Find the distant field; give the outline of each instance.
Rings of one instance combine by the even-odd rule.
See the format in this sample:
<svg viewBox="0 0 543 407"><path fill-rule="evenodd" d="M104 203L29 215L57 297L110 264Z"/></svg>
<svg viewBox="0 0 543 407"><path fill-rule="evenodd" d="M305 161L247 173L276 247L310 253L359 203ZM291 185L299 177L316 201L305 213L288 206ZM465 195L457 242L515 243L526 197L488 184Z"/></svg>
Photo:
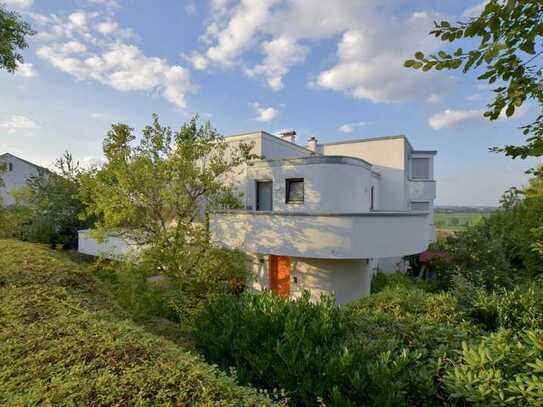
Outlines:
<svg viewBox="0 0 543 407"><path fill-rule="evenodd" d="M490 213L473 212L458 212L454 213L434 213L434 223L437 229L452 231L456 231L461 230L467 227L467 226L474 225L481 221L482 218L490 215Z"/></svg>

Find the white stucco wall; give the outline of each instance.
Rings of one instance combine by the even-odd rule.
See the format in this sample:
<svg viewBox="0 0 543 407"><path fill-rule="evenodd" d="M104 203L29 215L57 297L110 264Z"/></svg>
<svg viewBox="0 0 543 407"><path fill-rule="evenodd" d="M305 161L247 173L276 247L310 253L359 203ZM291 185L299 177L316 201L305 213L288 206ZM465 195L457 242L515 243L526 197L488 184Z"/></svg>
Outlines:
<svg viewBox="0 0 543 407"><path fill-rule="evenodd" d="M15 200L10 193L15 189L24 186L27 180L31 176L38 175L38 167L30 164L10 154L4 154L0 156L0 162L7 164L11 163L13 168L12 171L6 171L2 176L5 186L0 189L0 195L2 199L2 203L5 205L11 205L15 203Z"/></svg>
<svg viewBox="0 0 543 407"><path fill-rule="evenodd" d="M110 259L119 258L128 255L135 250L135 246L129 245L127 241L118 236L108 236L101 242L99 242L91 236L91 230L80 230L78 233L78 251L83 254L98 257L98 256Z"/></svg>
<svg viewBox="0 0 543 407"><path fill-rule="evenodd" d="M246 207L256 209L256 182L269 180L273 181L273 210L295 212L309 212L314 211L338 213L345 212L366 212L370 210L371 187L375 187L375 196L379 196L378 187L379 178L363 163L355 159L342 159L343 162L331 162L332 157L312 157L295 160L283 160L258 162L247 168L245 193ZM304 178L304 203L286 203L286 180L290 178Z"/></svg>
<svg viewBox="0 0 543 407"><path fill-rule="evenodd" d="M342 304L352 301L369 294L372 275L366 260L357 259L349 260L337 260L291 257L291 270L290 293L291 297L299 297L305 289L310 291L312 300L316 301L320 299L321 294L335 294L337 303ZM267 255L261 255L249 254L248 256L252 279L249 284L254 289L258 290L269 289L269 259Z"/></svg>
<svg viewBox="0 0 543 407"><path fill-rule="evenodd" d="M363 159L372 164L374 170L380 174L379 197L380 205L379 209L386 210L408 210L407 181L407 143L404 137L399 136L390 138L361 140L359 141L324 144L319 144L317 151L325 155L340 155L356 157Z"/></svg>

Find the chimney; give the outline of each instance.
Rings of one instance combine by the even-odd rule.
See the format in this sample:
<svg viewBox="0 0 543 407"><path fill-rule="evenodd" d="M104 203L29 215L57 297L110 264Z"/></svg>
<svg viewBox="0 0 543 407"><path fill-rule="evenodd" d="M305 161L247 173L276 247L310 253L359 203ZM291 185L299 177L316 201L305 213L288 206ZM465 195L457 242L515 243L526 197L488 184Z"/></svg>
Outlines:
<svg viewBox="0 0 543 407"><path fill-rule="evenodd" d="M291 143L295 143L296 139L296 131L285 131L279 133L281 139L282 139Z"/></svg>
<svg viewBox="0 0 543 407"><path fill-rule="evenodd" d="M314 152L316 152L317 148L318 140L313 136L311 136L308 141L307 146L308 149Z"/></svg>

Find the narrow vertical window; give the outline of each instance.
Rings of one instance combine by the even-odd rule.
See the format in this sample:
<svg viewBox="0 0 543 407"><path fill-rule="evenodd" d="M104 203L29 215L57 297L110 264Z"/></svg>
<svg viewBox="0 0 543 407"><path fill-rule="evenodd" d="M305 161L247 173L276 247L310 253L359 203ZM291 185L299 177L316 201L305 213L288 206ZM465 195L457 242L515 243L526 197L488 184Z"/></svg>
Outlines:
<svg viewBox="0 0 543 407"><path fill-rule="evenodd" d="M294 179L286 179L286 203L304 203L304 178L296 178Z"/></svg>
<svg viewBox="0 0 543 407"><path fill-rule="evenodd" d="M370 210L373 211L374 209L374 186L372 186L370 190Z"/></svg>
<svg viewBox="0 0 543 407"><path fill-rule="evenodd" d="M11 163L8 163L8 171L11 172L13 171L13 163L9 162Z"/></svg>

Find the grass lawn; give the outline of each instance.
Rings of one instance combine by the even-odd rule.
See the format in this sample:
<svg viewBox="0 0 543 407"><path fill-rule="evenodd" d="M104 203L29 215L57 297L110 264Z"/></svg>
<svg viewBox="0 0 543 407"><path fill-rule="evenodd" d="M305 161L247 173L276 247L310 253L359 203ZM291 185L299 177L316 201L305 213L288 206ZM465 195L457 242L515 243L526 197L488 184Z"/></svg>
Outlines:
<svg viewBox="0 0 543 407"><path fill-rule="evenodd" d="M40 245L8 240L0 240L0 405L34 405L38 404L87 405L231 405L272 405L268 398L252 389L237 385L234 380L175 343L132 322L100 286L100 282L94 279L89 265L66 253L54 251Z"/></svg>
<svg viewBox="0 0 543 407"><path fill-rule="evenodd" d="M489 215L488 213L472 212L459 212L455 213L434 213L434 223L438 229L449 231L459 231L464 229L468 226L477 224L479 222L485 217Z"/></svg>

